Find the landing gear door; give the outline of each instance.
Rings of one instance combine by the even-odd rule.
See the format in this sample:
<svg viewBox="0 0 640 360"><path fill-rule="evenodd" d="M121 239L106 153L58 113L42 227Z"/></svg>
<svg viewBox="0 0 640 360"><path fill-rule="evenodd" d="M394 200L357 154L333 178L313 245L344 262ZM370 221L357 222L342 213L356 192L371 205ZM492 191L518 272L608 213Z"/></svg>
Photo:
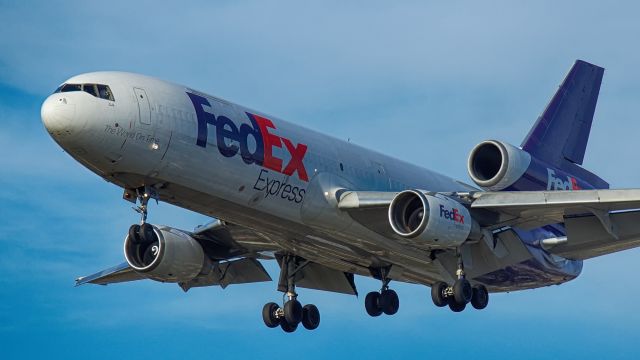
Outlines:
<svg viewBox="0 0 640 360"><path fill-rule="evenodd" d="M140 123L146 125L150 125L151 121L150 104L146 93L144 89L138 88L134 88L134 92L137 100L139 112L139 119Z"/></svg>

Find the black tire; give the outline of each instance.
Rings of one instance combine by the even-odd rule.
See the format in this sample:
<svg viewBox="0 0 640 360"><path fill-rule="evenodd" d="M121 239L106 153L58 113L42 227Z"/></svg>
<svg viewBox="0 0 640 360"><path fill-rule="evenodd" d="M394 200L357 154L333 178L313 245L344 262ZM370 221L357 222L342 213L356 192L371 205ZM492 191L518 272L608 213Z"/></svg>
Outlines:
<svg viewBox="0 0 640 360"><path fill-rule="evenodd" d="M369 292L365 298L365 307L366 311L370 316L375 317L380 316L383 311L379 305L380 301L380 293L376 292Z"/></svg>
<svg viewBox="0 0 640 360"><path fill-rule="evenodd" d="M466 303L459 303L454 300L456 299L451 299L448 303L450 310L457 313L458 312L462 312L466 307Z"/></svg>
<svg viewBox="0 0 640 360"><path fill-rule="evenodd" d="M432 285L431 290L431 297L434 304L438 307L442 307L447 306L448 302L446 297L444 296L444 292L447 288L447 284L443 282L437 282Z"/></svg>
<svg viewBox="0 0 640 360"><path fill-rule="evenodd" d="M135 224L131 226L130 226L128 234L129 238L132 243L137 245L141 243L141 240L139 236L140 229L140 225Z"/></svg>
<svg viewBox="0 0 640 360"><path fill-rule="evenodd" d="M271 302L264 305L262 313L263 320L266 326L270 328L274 328L280 325L281 319L275 317L275 313L279 307L276 303Z"/></svg>
<svg viewBox="0 0 640 360"><path fill-rule="evenodd" d="M399 298L396 292L393 290L388 289L383 291L380 296L380 307L386 315L393 315L397 313L399 309Z"/></svg>
<svg viewBox="0 0 640 360"><path fill-rule="evenodd" d="M489 295L487 290L485 286L481 285L476 285L478 286L473 287L473 295L471 301L472 306L476 309L480 310L484 309L488 305L489 299Z"/></svg>
<svg viewBox="0 0 640 360"><path fill-rule="evenodd" d="M154 242L158 240L152 225L147 223L145 223L140 226L139 235L142 244L146 244Z"/></svg>
<svg viewBox="0 0 640 360"><path fill-rule="evenodd" d="M295 300L290 300L285 303L284 310L284 317L288 324L297 326L302 320L302 306L299 301Z"/></svg>
<svg viewBox="0 0 640 360"><path fill-rule="evenodd" d="M464 279L457 279L453 286L453 292L454 298L456 302L461 304L465 304L469 303L473 295L473 291L471 286L468 280Z"/></svg>
<svg viewBox="0 0 640 360"><path fill-rule="evenodd" d="M291 324L288 322L287 322L285 318L281 319L280 324L281 329L287 333L291 333L295 331L297 329L298 325L297 323L295 324Z"/></svg>
<svg viewBox="0 0 640 360"><path fill-rule="evenodd" d="M305 328L309 330L314 330L319 327L320 321L320 314L318 308L312 304L308 304L303 307L302 323Z"/></svg>

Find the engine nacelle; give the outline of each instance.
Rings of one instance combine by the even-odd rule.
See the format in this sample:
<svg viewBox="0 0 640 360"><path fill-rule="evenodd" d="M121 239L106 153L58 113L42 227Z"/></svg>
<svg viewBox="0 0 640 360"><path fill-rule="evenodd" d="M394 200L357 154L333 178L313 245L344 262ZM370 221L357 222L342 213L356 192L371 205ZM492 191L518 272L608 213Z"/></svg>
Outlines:
<svg viewBox="0 0 640 360"><path fill-rule="evenodd" d="M479 186L487 190L495 191L502 190L516 183L527 171L531 163L531 155L525 151L510 144L492 140L488 140L480 143L473 148L468 159L468 172L472 180Z"/></svg>
<svg viewBox="0 0 640 360"><path fill-rule="evenodd" d="M440 247L445 248L458 246L470 238L479 238L480 228L476 221L472 219L469 210L463 205L449 197L439 194L427 194L418 190L406 190L398 194L392 201L389 208L389 221L394 232L400 236L414 240L418 245L430 247Z"/></svg>
<svg viewBox="0 0 640 360"><path fill-rule="evenodd" d="M153 226L153 234L145 237L150 239L133 238L129 233L126 238L124 244L124 254L127 262L135 271L151 279L163 282L187 282L199 275L205 264L205 254L200 244L188 234L176 229L164 226Z"/></svg>

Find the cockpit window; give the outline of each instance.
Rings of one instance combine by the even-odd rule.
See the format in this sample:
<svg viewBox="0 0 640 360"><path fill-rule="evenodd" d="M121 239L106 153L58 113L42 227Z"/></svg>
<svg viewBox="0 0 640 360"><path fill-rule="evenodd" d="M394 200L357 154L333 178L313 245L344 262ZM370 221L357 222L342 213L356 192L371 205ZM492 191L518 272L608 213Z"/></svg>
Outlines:
<svg viewBox="0 0 640 360"><path fill-rule="evenodd" d="M81 91L86 92L95 97L98 97L105 100L114 101L114 96L108 85L98 84L62 84L54 93L66 92Z"/></svg>
<svg viewBox="0 0 640 360"><path fill-rule="evenodd" d="M84 91L92 95L92 96L96 96L97 95L96 88L95 84L83 84L83 91Z"/></svg>
<svg viewBox="0 0 640 360"><path fill-rule="evenodd" d="M65 84L59 88L60 90L60 92L64 92L81 91L81 85L79 84Z"/></svg>
<svg viewBox="0 0 640 360"><path fill-rule="evenodd" d="M108 99L106 100L114 101L114 98L109 86L105 85L98 84L97 86L98 92L98 96L103 99Z"/></svg>

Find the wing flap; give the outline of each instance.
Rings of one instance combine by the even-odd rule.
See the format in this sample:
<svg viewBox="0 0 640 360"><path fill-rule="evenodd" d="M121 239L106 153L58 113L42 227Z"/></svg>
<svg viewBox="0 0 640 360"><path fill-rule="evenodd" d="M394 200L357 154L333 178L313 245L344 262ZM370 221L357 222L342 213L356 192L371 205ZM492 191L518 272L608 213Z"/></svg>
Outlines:
<svg viewBox="0 0 640 360"><path fill-rule="evenodd" d="M640 246L640 211L625 212L608 214L615 231L616 238L602 226L600 219L593 215L587 216L569 217L565 219L565 224L567 231L567 242L553 247L548 252L570 259L587 259Z"/></svg>
<svg viewBox="0 0 640 360"><path fill-rule="evenodd" d="M179 284L182 289L186 291L194 287L214 286L218 285L224 288L232 284L240 284L261 282L272 281L271 277L266 271L260 262L252 258L243 258L214 264L208 273L200 275L188 282Z"/></svg>

